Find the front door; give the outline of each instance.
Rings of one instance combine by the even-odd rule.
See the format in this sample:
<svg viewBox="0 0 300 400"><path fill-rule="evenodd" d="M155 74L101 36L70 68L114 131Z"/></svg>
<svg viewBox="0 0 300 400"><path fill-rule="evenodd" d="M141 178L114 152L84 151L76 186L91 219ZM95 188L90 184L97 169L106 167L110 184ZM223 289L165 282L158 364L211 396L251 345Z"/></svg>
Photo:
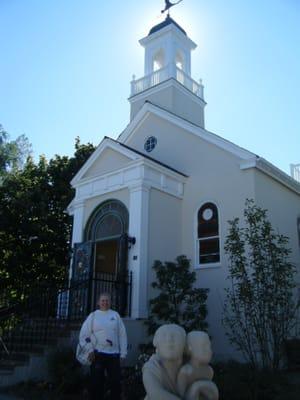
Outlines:
<svg viewBox="0 0 300 400"><path fill-rule="evenodd" d="M112 298L112 305L122 314L126 313L127 297L127 290L128 272L127 268L128 230L128 211L124 204L117 200L110 200L101 204L92 214L87 224L85 234L85 239L94 242L92 273L92 286L90 290L91 302L91 309L97 308L97 301L101 293L106 292L110 293Z"/></svg>
<svg viewBox="0 0 300 400"><path fill-rule="evenodd" d="M95 248L94 271L94 279L98 279L104 276L115 276L117 270L118 256L117 258L118 252L118 240L114 239L110 240L107 240L95 243Z"/></svg>
<svg viewBox="0 0 300 400"><path fill-rule="evenodd" d="M105 292L110 293L112 300L112 305L122 314L124 314L126 310L128 293L127 289L128 283L127 258L128 240L127 233L117 238L100 241L95 243L94 252L93 284L92 287L92 304L93 308L97 308L97 301L101 293Z"/></svg>

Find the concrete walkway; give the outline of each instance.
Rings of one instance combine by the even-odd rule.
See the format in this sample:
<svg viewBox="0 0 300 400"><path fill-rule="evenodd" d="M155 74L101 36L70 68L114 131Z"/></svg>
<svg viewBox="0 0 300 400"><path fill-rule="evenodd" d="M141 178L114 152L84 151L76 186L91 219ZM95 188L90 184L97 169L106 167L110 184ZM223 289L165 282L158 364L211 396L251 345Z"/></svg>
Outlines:
<svg viewBox="0 0 300 400"><path fill-rule="evenodd" d="M17 397L13 395L3 394L5 393L0 393L0 400L23 400L19 397Z"/></svg>

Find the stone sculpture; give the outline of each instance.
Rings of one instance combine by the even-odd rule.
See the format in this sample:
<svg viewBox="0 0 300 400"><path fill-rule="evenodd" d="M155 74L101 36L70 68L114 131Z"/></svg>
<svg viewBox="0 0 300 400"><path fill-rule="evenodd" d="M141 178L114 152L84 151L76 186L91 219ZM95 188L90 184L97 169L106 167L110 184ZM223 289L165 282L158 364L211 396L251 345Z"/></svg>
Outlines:
<svg viewBox="0 0 300 400"><path fill-rule="evenodd" d="M147 395L145 400L218 400L219 396L217 387L212 381L213 371L209 363L211 359L212 355L210 340L207 334L201 331L195 331L191 332L187 335L183 328L175 324L168 324L160 327L155 333L153 342L156 352L145 364L143 368L143 382ZM183 358L185 349L189 358L188 362L183 365Z"/></svg>

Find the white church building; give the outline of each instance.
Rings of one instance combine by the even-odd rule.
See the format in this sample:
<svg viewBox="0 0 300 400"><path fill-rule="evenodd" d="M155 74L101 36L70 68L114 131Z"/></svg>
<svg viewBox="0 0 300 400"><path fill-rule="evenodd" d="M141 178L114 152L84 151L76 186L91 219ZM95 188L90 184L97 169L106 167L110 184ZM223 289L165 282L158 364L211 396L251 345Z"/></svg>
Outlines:
<svg viewBox="0 0 300 400"><path fill-rule="evenodd" d="M205 103L202 83L194 81L191 74L191 53L197 46L171 17L167 16L165 20L151 29L148 35L139 41L145 50L144 77L131 81L130 108L130 122L116 140L106 136L71 182L77 192L67 211L73 216L73 233L74 261L70 270L70 276L73 283L80 282L81 276L88 276L96 282L79 299L70 299L71 305L80 302L87 312L95 306L95 300L100 289L110 290L114 287L113 300L118 306L129 325L132 320L138 326L148 316L149 300L153 294L151 284L155 278L152 268L154 260L173 261L178 255L185 254L191 261L191 267L196 273L198 287L209 288L208 303L208 318L209 332L212 336L214 352L221 357L230 352L221 322L225 286L228 269L224 246L228 228L227 221L237 217L242 217L246 199L254 199L256 204L266 209L274 228L289 237L292 250L292 260L300 271L300 183L264 159L205 129ZM117 279L118 285L112 286Z"/></svg>

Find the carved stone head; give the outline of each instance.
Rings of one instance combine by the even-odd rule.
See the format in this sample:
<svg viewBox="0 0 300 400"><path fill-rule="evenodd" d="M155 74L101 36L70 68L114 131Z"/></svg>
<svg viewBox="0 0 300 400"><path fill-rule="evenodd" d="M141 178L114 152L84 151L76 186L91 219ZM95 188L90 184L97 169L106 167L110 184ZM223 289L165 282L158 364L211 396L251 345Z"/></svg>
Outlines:
<svg viewBox="0 0 300 400"><path fill-rule="evenodd" d="M182 358L183 353L185 346L186 333L184 329L178 325L174 324L166 324L157 329L154 336L153 340L153 344L156 349L156 353L158 354L160 358L168 360L174 360Z"/></svg>
<svg viewBox="0 0 300 400"><path fill-rule="evenodd" d="M202 364L208 364L212 357L212 352L210 339L207 333L203 331L192 331L187 334L187 338L186 342L187 342L186 350L188 354L192 357L196 359Z"/></svg>

